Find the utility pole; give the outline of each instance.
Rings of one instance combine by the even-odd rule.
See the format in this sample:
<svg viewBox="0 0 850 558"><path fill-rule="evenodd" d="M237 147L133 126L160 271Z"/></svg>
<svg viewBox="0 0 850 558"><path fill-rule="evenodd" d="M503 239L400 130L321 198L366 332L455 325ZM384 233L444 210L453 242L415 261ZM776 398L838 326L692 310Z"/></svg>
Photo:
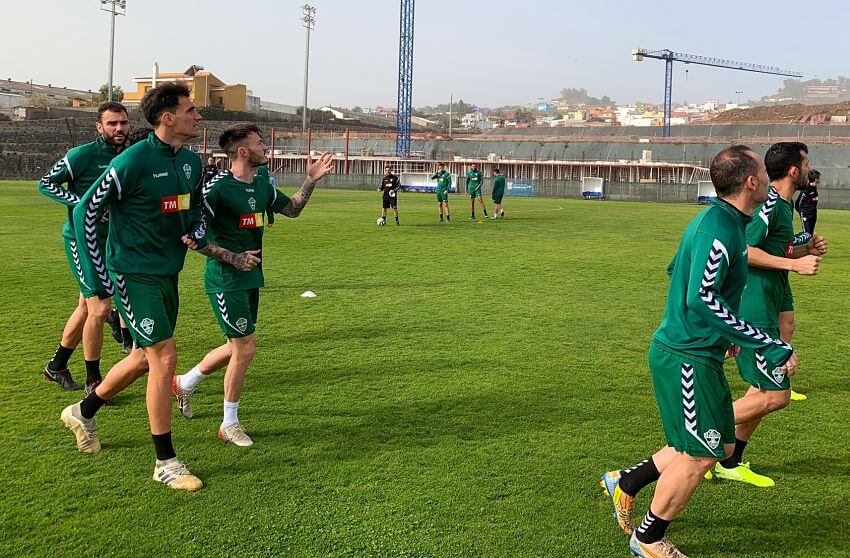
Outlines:
<svg viewBox="0 0 850 558"><path fill-rule="evenodd" d="M735 92L737 96L737 105L740 106L740 95L744 92L741 90L736 90Z"/></svg>
<svg viewBox="0 0 850 558"><path fill-rule="evenodd" d="M316 8L308 4L302 6L303 13L302 20L302 25L306 30L305 62L304 77L304 94L302 120L302 132L306 132L307 128L307 120L308 84L309 60L310 37L310 33L315 27L315 18Z"/></svg>
<svg viewBox="0 0 850 558"><path fill-rule="evenodd" d="M113 101L113 82L115 23L117 15L126 15L127 0L101 0L101 10L110 13L111 21L109 59L108 78L108 88L107 101Z"/></svg>
<svg viewBox="0 0 850 558"><path fill-rule="evenodd" d="M453 92L450 92L449 116L449 139L452 139L452 128L453 106Z"/></svg>

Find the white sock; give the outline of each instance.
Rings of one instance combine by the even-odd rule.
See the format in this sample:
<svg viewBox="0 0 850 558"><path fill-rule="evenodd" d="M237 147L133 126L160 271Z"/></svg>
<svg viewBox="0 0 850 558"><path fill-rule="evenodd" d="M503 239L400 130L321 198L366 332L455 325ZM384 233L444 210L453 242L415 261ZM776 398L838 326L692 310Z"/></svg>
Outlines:
<svg viewBox="0 0 850 558"><path fill-rule="evenodd" d="M205 379L206 376L202 374L198 365L179 377L180 386L184 389L189 390L193 390L201 380Z"/></svg>
<svg viewBox="0 0 850 558"><path fill-rule="evenodd" d="M238 410L239 402L229 402L226 400L224 400L224 416L221 427L229 426L238 422Z"/></svg>

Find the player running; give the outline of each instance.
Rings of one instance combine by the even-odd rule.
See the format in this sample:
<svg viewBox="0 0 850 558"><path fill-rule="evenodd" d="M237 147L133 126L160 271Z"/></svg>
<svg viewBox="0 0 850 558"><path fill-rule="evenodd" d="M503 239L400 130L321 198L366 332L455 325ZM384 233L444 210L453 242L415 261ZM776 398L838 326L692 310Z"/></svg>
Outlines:
<svg viewBox="0 0 850 558"><path fill-rule="evenodd" d="M665 536L667 528L691 498L703 475L719 460L730 455L734 446L734 419L730 389L723 373L723 363L731 344L760 351L771 368L778 367L792 375L798 362L791 346L739 318L737 312L747 279L747 247L745 229L755 208L767 199L768 179L762 159L748 147L738 145L723 150L712 161L710 175L718 196L686 228L675 256L668 269L671 279L664 319L653 337L649 353L649 363L653 385L668 445L640 463L626 470L605 473L600 484L613 501L618 524L630 537L630 549L633 555L651 558L685 558ZM640 490L657 480L658 484L646 517L636 526L633 518L634 500Z"/></svg>
<svg viewBox="0 0 850 558"><path fill-rule="evenodd" d="M189 89L182 84L164 83L146 92L141 102L142 113L155 130L146 140L133 145L113 160L106 171L80 201L73 214L77 242L87 247L79 253L86 281L98 296L117 295L121 313L132 333L137 349L113 367L103 381L80 402L65 408L60 415L63 423L75 434L78 451L94 454L102 449L96 431L95 414L105 403L149 370L146 397L148 414L156 457L153 479L175 489L198 490L204 484L177 459L171 436L171 389L177 354L174 338L178 309L178 275L183 266L187 244L197 244L199 253L217 258L248 272L260 262L254 253L236 254L207 242L201 210L200 184L203 168L199 156L183 146L188 140L198 136L198 124L202 118L191 101ZM108 208L110 217L105 259L99 247L100 232L96 225Z"/></svg>
<svg viewBox="0 0 850 558"><path fill-rule="evenodd" d="M483 174L477 170L477 164L472 162L471 168L466 175L466 183L471 205L471 220L475 221L475 199L477 198L482 208L485 218L488 216L486 206L484 202L482 193L483 183Z"/></svg>
<svg viewBox="0 0 850 558"><path fill-rule="evenodd" d="M118 102L109 102L99 106L96 124L98 135L95 141L73 148L44 175L39 184L40 192L67 207L68 217L62 230L67 260L80 292L78 304L66 323L60 343L53 357L43 370L44 378L57 383L65 390L80 390L81 386L73 380L67 366L68 360L82 340L86 373L86 392L90 391L101 381L100 364L103 342L103 326L107 320L117 325L111 314L111 299L108 295L99 297L90 283L85 279L80 258L81 247L76 240L72 213L81 198L109 165L112 160L124 147L128 137L129 125L126 108ZM105 219L91 225L98 228L100 249L104 250L108 225Z"/></svg>
<svg viewBox="0 0 850 558"><path fill-rule="evenodd" d="M439 221L443 223L444 219L443 215L445 211L445 221L450 223L450 215L448 194L451 188L452 179L451 174L446 171L443 163L437 164L437 172L430 178L437 181L437 190L436 194L439 208Z"/></svg>
<svg viewBox="0 0 850 558"><path fill-rule="evenodd" d="M807 145L796 142L780 142L771 146L765 154L767 172L772 184L767 201L757 209L756 216L747 227L749 270L746 290L741 303L741 317L771 336L790 343L795 327L793 298L788 273L792 271L802 275L813 275L817 273L822 257L827 251L827 241L818 236L810 237L805 244L794 246L793 194L808 186L809 162ZM735 448L731 456L715 465L713 475L719 478L744 482L760 487L769 487L775 484L771 478L754 472L741 460L747 444L760 421L768 414L786 407L791 399L790 377L779 368L769 365L767 358L757 350L742 348L736 359L741 377L751 385L746 394L734 402L735 422Z"/></svg>
<svg viewBox="0 0 850 558"><path fill-rule="evenodd" d="M500 217L504 219L504 211L502 205L502 201L504 194L506 185L506 181L499 168L494 169L495 176L493 185L492 198L494 205L494 213L492 219L495 220Z"/></svg>
<svg viewBox="0 0 850 558"><path fill-rule="evenodd" d="M307 177L300 189L291 199L271 185L267 179L255 171L258 166L267 163L267 148L262 140L259 127L252 124L239 124L224 131L219 140L220 146L233 162L230 170L221 173L204 187L205 218L209 240L233 252L259 253L262 248L264 216L270 210L292 218L298 217L309 200L317 182L333 168L333 157L325 152L314 163L308 155ZM227 365L224 380L224 417L217 435L219 439L240 446L252 446L253 442L238 421L238 408L246 374L256 350L255 329L258 313L259 291L264 285L263 269L259 265L247 273L213 259L208 259L205 271L205 288L213 310L227 342L208 353L200 363L185 374L174 377L173 388L178 408L184 417L192 419L191 397L199 382L217 370Z"/></svg>
<svg viewBox="0 0 850 558"><path fill-rule="evenodd" d="M381 185L378 190L383 192L381 219L381 224L386 224L386 219L387 209L392 208L395 217L396 225L400 225L399 220L399 215L397 207L398 192L401 187L398 175L393 174L391 166L387 165L385 168L385 175L382 180Z"/></svg>

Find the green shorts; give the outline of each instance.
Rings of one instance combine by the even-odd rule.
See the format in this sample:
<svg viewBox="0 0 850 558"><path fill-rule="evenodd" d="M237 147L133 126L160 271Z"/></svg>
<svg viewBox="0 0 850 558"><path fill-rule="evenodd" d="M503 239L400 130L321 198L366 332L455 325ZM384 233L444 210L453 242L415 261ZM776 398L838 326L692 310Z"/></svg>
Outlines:
<svg viewBox="0 0 850 558"><path fill-rule="evenodd" d="M95 295L94 289L87 283L79 255L77 241L63 237L64 245L67 259L71 272L79 287L79 291L85 298L89 298ZM105 246L101 246L101 254L105 253Z"/></svg>
<svg viewBox="0 0 850 558"><path fill-rule="evenodd" d="M741 348L736 360L740 375L743 380L756 388L773 391L784 391L792 389L790 380L778 366L769 371L768 360L756 351L748 349ZM761 328L765 333L775 339L779 339L779 331L775 328Z"/></svg>
<svg viewBox="0 0 850 558"><path fill-rule="evenodd" d="M208 294L213 311L218 321L224 336L228 338L239 338L248 336L254 333L258 316L259 294L259 288L243 290Z"/></svg>
<svg viewBox="0 0 850 558"><path fill-rule="evenodd" d="M693 457L723 458L725 453L724 446L735 442L735 428L732 395L721 365L677 352L653 340L649 354L649 362L655 394L668 445Z"/></svg>
<svg viewBox="0 0 850 558"><path fill-rule="evenodd" d="M474 190L468 190L468 194L471 199L473 199L477 197L482 197L482 192L480 188L478 188Z"/></svg>
<svg viewBox="0 0 850 558"><path fill-rule="evenodd" d="M502 202L503 197L504 193L494 193L492 196L493 203L496 204L501 204Z"/></svg>
<svg viewBox="0 0 850 558"><path fill-rule="evenodd" d="M448 203L448 191L443 190L443 191L438 190L436 193L438 203L440 202L444 202Z"/></svg>
<svg viewBox="0 0 850 558"><path fill-rule="evenodd" d="M115 294L117 306L127 325L137 347L150 346L173 337L176 326L179 306L178 287L178 275L161 276L134 274L123 274L111 271L110 276L115 286Z"/></svg>
<svg viewBox="0 0 850 558"><path fill-rule="evenodd" d="M794 311L794 303L793 296L790 285L790 282L786 282L785 288L784 290L782 303L780 308L780 312L785 312ZM778 335L776 338L778 339Z"/></svg>

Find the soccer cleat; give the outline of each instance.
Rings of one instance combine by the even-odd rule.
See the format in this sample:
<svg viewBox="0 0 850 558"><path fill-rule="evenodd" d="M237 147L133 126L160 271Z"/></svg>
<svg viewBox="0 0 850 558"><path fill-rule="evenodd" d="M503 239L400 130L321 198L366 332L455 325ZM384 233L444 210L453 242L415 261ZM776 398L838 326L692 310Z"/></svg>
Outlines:
<svg viewBox="0 0 850 558"><path fill-rule="evenodd" d="M742 463L735 467L727 469L719 463L716 464L713 472L713 476L719 479L729 480L742 482L764 488L775 486L775 482L769 477L755 473L750 468L750 462L746 463Z"/></svg>
<svg viewBox="0 0 850 558"><path fill-rule="evenodd" d="M503 218L504 218L504 210L501 210L500 213L500 217Z"/></svg>
<svg viewBox="0 0 850 558"><path fill-rule="evenodd" d="M227 426L221 427L218 433L218 438L224 442L228 442L241 447L248 447L253 445L253 441L251 439L245 432L241 425L238 422Z"/></svg>
<svg viewBox="0 0 850 558"><path fill-rule="evenodd" d="M790 399L793 401L803 401L807 399L807 395L797 392L792 389L791 392Z"/></svg>
<svg viewBox="0 0 850 558"><path fill-rule="evenodd" d="M630 552L632 556L648 558L689 558L676 548L668 539L664 538L654 543L644 543L638 540L633 533L630 540Z"/></svg>
<svg viewBox="0 0 850 558"><path fill-rule="evenodd" d="M621 477L621 473L618 469L617 471L606 472L599 483L605 494L611 498L614 508L614 517L626 535L631 535L635 529L633 516L634 504L634 498L626 494L620 489L619 484Z"/></svg>
<svg viewBox="0 0 850 558"><path fill-rule="evenodd" d="M133 348L133 345L131 341L128 345L128 343L124 343L122 349L122 353L126 355L128 355L132 352Z"/></svg>
<svg viewBox="0 0 850 558"><path fill-rule="evenodd" d="M92 391L93 392L100 383L101 385L101 380L96 380L92 382L87 384L86 384L84 392L87 397ZM108 399L104 405L111 406L115 404L115 399Z"/></svg>
<svg viewBox="0 0 850 558"><path fill-rule="evenodd" d="M56 382L63 390L74 391L83 389L83 386L74 381L68 369L66 368L59 371L51 371L48 366L44 366L43 375L45 380Z"/></svg>
<svg viewBox="0 0 850 558"><path fill-rule="evenodd" d="M80 402L65 408L61 413L60 418L64 425L73 432L76 438L76 443L77 449L81 452L91 454L97 454L101 449L101 445L97 435L95 418L87 419L81 416L80 407Z"/></svg>
<svg viewBox="0 0 850 558"><path fill-rule="evenodd" d="M194 491L203 488L203 482L189 471L187 467L175 457L171 459L161 462L157 461L153 475L154 480L165 484L171 488L177 490L181 490Z"/></svg>
<svg viewBox="0 0 850 558"><path fill-rule="evenodd" d="M176 399L176 405L182 416L188 419L193 418L193 411L191 403L191 397L194 390L189 390L185 389L180 386L179 377L175 375L172 381L172 391Z"/></svg>
<svg viewBox="0 0 850 558"><path fill-rule="evenodd" d="M122 344L123 342L123 337L120 324L119 314L117 309L113 309L107 317L106 322L110 325L112 337L117 343Z"/></svg>

